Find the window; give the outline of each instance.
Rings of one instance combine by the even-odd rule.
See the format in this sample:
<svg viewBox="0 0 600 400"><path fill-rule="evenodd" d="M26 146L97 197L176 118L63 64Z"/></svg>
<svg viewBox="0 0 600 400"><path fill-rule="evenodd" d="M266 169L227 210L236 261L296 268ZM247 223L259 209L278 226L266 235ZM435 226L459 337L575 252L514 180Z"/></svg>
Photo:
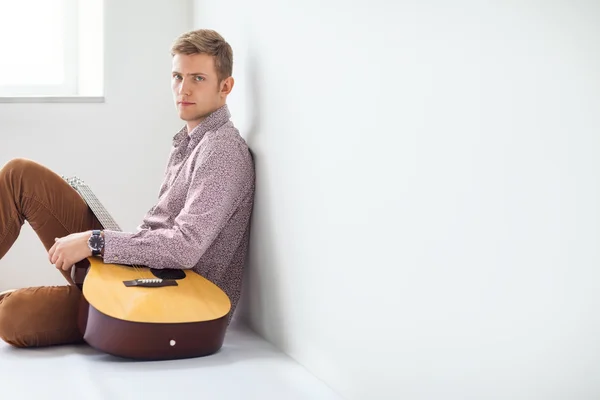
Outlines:
<svg viewBox="0 0 600 400"><path fill-rule="evenodd" d="M0 0L0 98L69 98L86 97L91 98L103 96L103 0Z"/></svg>

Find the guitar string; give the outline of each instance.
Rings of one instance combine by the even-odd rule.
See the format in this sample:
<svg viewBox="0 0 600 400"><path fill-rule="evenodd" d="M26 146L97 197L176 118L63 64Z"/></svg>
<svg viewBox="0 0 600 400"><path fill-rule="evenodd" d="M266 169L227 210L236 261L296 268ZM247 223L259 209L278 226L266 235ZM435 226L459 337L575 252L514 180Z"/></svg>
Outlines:
<svg viewBox="0 0 600 400"><path fill-rule="evenodd" d="M121 229L116 222L100 202L88 186L84 184L78 184L79 192L80 192L104 228L110 230L121 231ZM140 279L144 279L144 269L140 266L136 264L131 265L131 266L139 277Z"/></svg>
<svg viewBox="0 0 600 400"><path fill-rule="evenodd" d="M118 231L122 231L118 225L102 205L87 185L84 185L84 189L91 202L96 210L95 212L100 219L102 219L101 223L104 227L108 229ZM134 264L130 266L138 273L141 279L142 276L142 270L140 266Z"/></svg>
<svg viewBox="0 0 600 400"><path fill-rule="evenodd" d="M76 187L74 187L81 195L97 217L104 228L113 229L111 230L121 231L119 226L105 209L88 186L82 183L78 183ZM144 268L135 264L130 266L136 271L140 278L144 278ZM72 182L68 182L73 186ZM77 177L76 179L81 182Z"/></svg>

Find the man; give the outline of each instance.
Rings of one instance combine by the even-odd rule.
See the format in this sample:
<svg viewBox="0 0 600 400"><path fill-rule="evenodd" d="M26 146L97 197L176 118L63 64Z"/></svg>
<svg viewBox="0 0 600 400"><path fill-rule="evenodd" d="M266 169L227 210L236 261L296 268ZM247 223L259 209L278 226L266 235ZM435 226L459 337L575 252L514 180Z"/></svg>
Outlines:
<svg viewBox="0 0 600 400"><path fill-rule="evenodd" d="M81 342L82 338L76 323L81 292L72 282L69 271L75 263L93 255L104 257L104 262L160 268L192 269L219 286L231 299L232 306L230 320L240 297L243 265L247 254L249 227L254 195L254 163L245 141L231 122L226 100L233 87L231 46L217 32L210 30L197 30L181 35L172 46L172 89L179 116L187 124L173 137L173 145L157 203L144 217L142 224L133 233L105 230L76 191L58 175L41 165L27 159L16 159L9 162L0 170L0 259L6 254L18 236L22 225L26 219L48 251L49 260L69 281L70 285L19 289L0 293L0 338L17 347L43 346Z"/></svg>

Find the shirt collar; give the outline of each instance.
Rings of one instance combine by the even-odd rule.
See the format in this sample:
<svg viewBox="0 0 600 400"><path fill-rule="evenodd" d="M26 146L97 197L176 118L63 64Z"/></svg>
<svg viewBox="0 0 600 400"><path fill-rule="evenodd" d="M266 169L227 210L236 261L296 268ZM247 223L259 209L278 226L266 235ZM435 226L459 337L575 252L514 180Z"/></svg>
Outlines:
<svg viewBox="0 0 600 400"><path fill-rule="evenodd" d="M189 135L191 139L197 140L202 138L206 132L217 129L228 121L231 116L227 104L225 104L207 116L199 125L195 127ZM178 146L188 134L186 125L173 137L173 145Z"/></svg>

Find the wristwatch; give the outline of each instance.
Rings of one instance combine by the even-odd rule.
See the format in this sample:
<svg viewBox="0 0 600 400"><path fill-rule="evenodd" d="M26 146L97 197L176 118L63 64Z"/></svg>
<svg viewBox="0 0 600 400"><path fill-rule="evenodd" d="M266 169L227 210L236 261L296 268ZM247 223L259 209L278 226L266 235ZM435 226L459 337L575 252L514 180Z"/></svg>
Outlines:
<svg viewBox="0 0 600 400"><path fill-rule="evenodd" d="M104 247L104 239L101 235L101 231L99 230L94 230L93 229L92 234L88 240L88 246L92 252L92 256L96 256L101 255L102 251Z"/></svg>

